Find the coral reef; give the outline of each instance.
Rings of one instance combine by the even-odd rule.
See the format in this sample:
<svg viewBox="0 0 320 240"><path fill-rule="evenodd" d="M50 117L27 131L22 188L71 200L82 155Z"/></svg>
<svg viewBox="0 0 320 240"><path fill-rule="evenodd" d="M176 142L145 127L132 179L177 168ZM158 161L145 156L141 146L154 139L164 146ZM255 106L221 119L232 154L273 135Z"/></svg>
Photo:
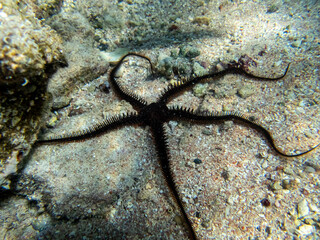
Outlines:
<svg viewBox="0 0 320 240"><path fill-rule="evenodd" d="M18 5L16 1L5 0L0 7L0 50L0 83L4 83L8 84L15 83L22 83L26 84L31 81L36 81L35 76L40 76L45 73L47 65L53 63L61 58L61 43L62 41L55 31L48 26L42 24L40 20L36 18L33 12L28 8L27 3Z"/></svg>
<svg viewBox="0 0 320 240"><path fill-rule="evenodd" d="M11 187L10 176L16 173L23 157L27 155L35 139L39 129L41 112L45 95L48 79L56 70L57 66L64 62L61 46L62 40L56 32L36 17L35 11L40 11L33 1L19 1L5 0L0 3L0 93L1 97L0 102L0 161L0 187L8 189Z"/></svg>

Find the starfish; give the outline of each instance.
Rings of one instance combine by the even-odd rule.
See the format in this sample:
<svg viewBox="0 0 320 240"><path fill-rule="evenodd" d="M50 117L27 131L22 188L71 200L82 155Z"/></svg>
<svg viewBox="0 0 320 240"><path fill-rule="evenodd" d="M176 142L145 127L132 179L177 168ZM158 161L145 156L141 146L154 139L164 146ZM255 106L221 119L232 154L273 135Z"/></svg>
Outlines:
<svg viewBox="0 0 320 240"><path fill-rule="evenodd" d="M75 141L88 139L94 137L127 125L136 125L149 126L153 135L158 157L162 172L173 199L174 199L184 220L184 224L188 233L189 239L197 239L196 232L190 219L185 209L185 207L177 188L170 165L170 152L167 139L168 139L164 124L172 120L179 120L195 122L204 124L213 123L220 121L235 120L250 126L254 128L262 133L273 150L278 154L285 157L298 157L306 154L318 147L320 143L305 151L295 154L289 154L284 152L277 147L270 132L253 119L237 112L231 111L224 112L206 111L201 112L188 108L177 106L169 106L167 105L173 97L183 92L195 84L207 79L217 79L228 74L240 74L255 79L276 81L285 77L289 69L289 64L282 75L277 77L272 78L257 76L248 72L241 64L237 63L229 64L227 68L221 71L194 77L171 84L163 91L155 102L149 103L144 99L127 89L118 82L117 73L127 57L134 56L142 58L148 61L151 67L152 72L154 72L153 66L151 60L146 56L136 53L128 53L120 59L109 75L109 80L115 92L123 99L127 101L133 106L136 111L118 115L108 118L104 121L86 129L57 136L46 138L38 138L37 144L55 143Z"/></svg>

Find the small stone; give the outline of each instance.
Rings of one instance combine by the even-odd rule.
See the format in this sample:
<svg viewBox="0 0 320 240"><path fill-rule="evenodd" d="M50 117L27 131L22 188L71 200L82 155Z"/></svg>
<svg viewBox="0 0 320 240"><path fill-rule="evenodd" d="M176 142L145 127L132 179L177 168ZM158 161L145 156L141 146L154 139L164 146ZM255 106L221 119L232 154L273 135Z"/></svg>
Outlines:
<svg viewBox="0 0 320 240"><path fill-rule="evenodd" d="M107 52L101 51L100 53L103 59L110 63L111 64L115 64L125 55L129 52L129 49L125 48L119 48L112 52Z"/></svg>
<svg viewBox="0 0 320 240"><path fill-rule="evenodd" d="M195 17L193 21L193 23L195 23L199 25L207 25L207 27L210 23L210 18L203 16L199 16L201 17Z"/></svg>
<svg viewBox="0 0 320 240"><path fill-rule="evenodd" d="M60 97L56 99L55 98L53 103L52 105L52 109L53 111L61 109L68 106L70 103L72 99L67 97Z"/></svg>
<svg viewBox="0 0 320 240"><path fill-rule="evenodd" d="M175 72L178 72L178 75L181 76L190 76L192 73L192 66L191 62L187 59L183 58L179 58L174 61L173 68Z"/></svg>
<svg viewBox="0 0 320 240"><path fill-rule="evenodd" d="M201 224L202 227L207 228L211 225L209 225L210 223L210 221L208 220L203 220Z"/></svg>
<svg viewBox="0 0 320 240"><path fill-rule="evenodd" d="M310 211L308 205L308 203L306 199L304 199L298 203L297 208L298 214L298 218L301 218L308 215Z"/></svg>
<svg viewBox="0 0 320 240"><path fill-rule="evenodd" d="M261 166L264 170L265 169L268 167L268 161L266 160L264 160Z"/></svg>
<svg viewBox="0 0 320 240"><path fill-rule="evenodd" d="M297 234L303 236L311 235L311 234L315 232L315 227L311 225L304 224L304 225L299 226L298 231L297 229Z"/></svg>
<svg viewBox="0 0 320 240"><path fill-rule="evenodd" d="M203 84L196 84L196 85L193 89L193 94L197 97L202 97L207 93L207 89L208 85L207 83Z"/></svg>
<svg viewBox="0 0 320 240"><path fill-rule="evenodd" d="M213 134L213 130L211 129L206 128L202 130L202 134L207 135L212 135Z"/></svg>
<svg viewBox="0 0 320 240"><path fill-rule="evenodd" d="M292 47L296 47L297 48L301 46L302 42L302 40L296 40L292 42L291 45Z"/></svg>
<svg viewBox="0 0 320 240"><path fill-rule="evenodd" d="M49 128L53 128L57 123L58 119L56 115L53 115L46 124L47 127Z"/></svg>
<svg viewBox="0 0 320 240"><path fill-rule="evenodd" d="M33 228L34 229L40 231L46 228L50 222L50 219L44 214L39 216L35 219L33 221L31 224Z"/></svg>
<svg viewBox="0 0 320 240"><path fill-rule="evenodd" d="M275 62L274 66L275 65L277 67L281 65L282 64L282 60Z"/></svg>
<svg viewBox="0 0 320 240"><path fill-rule="evenodd" d="M232 121L225 121L221 127L220 130L223 131L224 130L225 131L230 129L233 128L234 122Z"/></svg>
<svg viewBox="0 0 320 240"><path fill-rule="evenodd" d="M314 173L317 171L315 169L309 166L305 167L304 171L308 173Z"/></svg>
<svg viewBox="0 0 320 240"><path fill-rule="evenodd" d="M266 198L265 198L261 200L261 204L266 207L269 207L271 205L270 201Z"/></svg>
<svg viewBox="0 0 320 240"><path fill-rule="evenodd" d="M164 54L160 54L158 58L158 61L157 68L159 72L167 77L170 77L173 73L173 58L165 55Z"/></svg>
<svg viewBox="0 0 320 240"><path fill-rule="evenodd" d="M286 167L285 169L284 167L284 171L283 169L284 173L285 173L289 175L294 175L295 174L293 170L293 169Z"/></svg>
<svg viewBox="0 0 320 240"><path fill-rule="evenodd" d="M290 190L295 188L296 185L294 181L292 180L286 179L282 181L282 185L284 189Z"/></svg>
<svg viewBox="0 0 320 240"><path fill-rule="evenodd" d="M191 47L187 53L186 52L186 57L190 58L194 58L200 55L201 53L199 49L195 47Z"/></svg>
<svg viewBox="0 0 320 240"><path fill-rule="evenodd" d="M183 218L182 220L181 216L177 215L174 217L175 222L179 225L182 225L183 223Z"/></svg>
<svg viewBox="0 0 320 240"><path fill-rule="evenodd" d="M227 111L231 111L232 110L232 106L229 104L224 104L222 107L222 111L226 112Z"/></svg>
<svg viewBox="0 0 320 240"><path fill-rule="evenodd" d="M242 98L246 98L254 94L255 90L253 86L251 85L246 85L242 87L238 90L239 97L240 96Z"/></svg>
<svg viewBox="0 0 320 240"><path fill-rule="evenodd" d="M228 170L224 169L221 174L221 175L226 181L230 180L230 172Z"/></svg>
<svg viewBox="0 0 320 240"><path fill-rule="evenodd" d="M21 118L19 116L15 116L11 118L11 127L14 127L20 122Z"/></svg>
<svg viewBox="0 0 320 240"><path fill-rule="evenodd" d="M185 46L181 46L179 50L179 56L186 58L194 58L200 55L201 54L200 50L196 47L194 47L187 45L183 45Z"/></svg>
<svg viewBox="0 0 320 240"><path fill-rule="evenodd" d="M271 188L274 190L279 190L283 189L281 185L281 182L279 181L274 182L271 186Z"/></svg>
<svg viewBox="0 0 320 240"><path fill-rule="evenodd" d="M279 7L275 4L273 4L269 6L267 10L267 13L273 13L277 11L278 11Z"/></svg>
<svg viewBox="0 0 320 240"><path fill-rule="evenodd" d="M193 65L193 71L196 76L202 76L208 74L208 71L204 68L197 62L196 61Z"/></svg>
<svg viewBox="0 0 320 240"><path fill-rule="evenodd" d="M173 49L172 51L171 49L170 56L173 58L177 58L179 54L179 51L177 49Z"/></svg>
<svg viewBox="0 0 320 240"><path fill-rule="evenodd" d="M320 214L320 210L315 204L311 203L309 205L309 209L313 212L317 214Z"/></svg>
<svg viewBox="0 0 320 240"><path fill-rule="evenodd" d="M194 163L197 164L201 164L202 162L202 160L197 158L195 160L194 158Z"/></svg>
<svg viewBox="0 0 320 240"><path fill-rule="evenodd" d="M277 206L277 208L281 207L281 204L279 200L276 200L274 204L276 208Z"/></svg>
<svg viewBox="0 0 320 240"><path fill-rule="evenodd" d="M266 226L265 230L268 235L270 235L272 232L272 228L268 226Z"/></svg>

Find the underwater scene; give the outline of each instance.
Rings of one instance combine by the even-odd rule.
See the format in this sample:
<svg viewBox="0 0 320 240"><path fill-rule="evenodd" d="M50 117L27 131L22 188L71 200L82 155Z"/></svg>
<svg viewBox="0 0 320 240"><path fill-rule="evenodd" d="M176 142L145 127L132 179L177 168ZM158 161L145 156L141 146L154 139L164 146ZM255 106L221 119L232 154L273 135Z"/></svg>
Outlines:
<svg viewBox="0 0 320 240"><path fill-rule="evenodd" d="M200 240L320 239L320 0L314 0L119 0L0 0L0 239L39 239L174 240L195 239Z"/></svg>

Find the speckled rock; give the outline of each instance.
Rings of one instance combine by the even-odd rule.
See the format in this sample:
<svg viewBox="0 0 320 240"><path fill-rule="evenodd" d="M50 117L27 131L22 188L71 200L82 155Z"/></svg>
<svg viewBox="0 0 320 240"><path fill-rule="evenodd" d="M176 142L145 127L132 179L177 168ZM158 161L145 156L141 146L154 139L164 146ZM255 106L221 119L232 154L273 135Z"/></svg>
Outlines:
<svg viewBox="0 0 320 240"><path fill-rule="evenodd" d="M300 218L305 216L309 214L310 210L309 211L308 201L305 199L304 199L298 203L297 207L298 213L298 217Z"/></svg>
<svg viewBox="0 0 320 240"><path fill-rule="evenodd" d="M193 89L193 94L197 97L203 97L207 92L208 84L206 83L204 84L197 84Z"/></svg>
<svg viewBox="0 0 320 240"><path fill-rule="evenodd" d="M1 1L0 8L0 92L1 97L0 104L0 129L1 133L0 140L0 158L1 162L0 167L0 186L9 190L11 181L9 179L10 175L15 174L18 169L18 166L29 151L36 138L40 125L41 110L44 104L45 94L48 79L61 64L64 60L62 52L62 40L55 31L35 17L34 4L27 5L25 2L12 1Z"/></svg>
<svg viewBox="0 0 320 240"><path fill-rule="evenodd" d="M247 98L254 94L255 90L253 86L251 85L246 85L242 87L241 87L238 91L239 96L243 98Z"/></svg>
<svg viewBox="0 0 320 240"><path fill-rule="evenodd" d="M202 75L208 74L208 70L203 67L197 62L196 61L193 65L193 71L196 76L204 76Z"/></svg>
<svg viewBox="0 0 320 240"><path fill-rule="evenodd" d="M62 55L61 45L62 41L55 31L48 26L42 24L35 16L31 9L24 10L23 4L18 5L13 1L2 1L2 7L0 10L0 20L2 23L0 26L0 78L0 83L12 84L17 82L27 84L30 82L35 81L35 76L40 76L45 73L45 68L47 65L59 60Z"/></svg>
<svg viewBox="0 0 320 240"><path fill-rule="evenodd" d="M125 48L119 48L112 52L107 52L101 51L101 54L102 58L111 64L116 64L120 59L123 56L129 52L129 49Z"/></svg>

